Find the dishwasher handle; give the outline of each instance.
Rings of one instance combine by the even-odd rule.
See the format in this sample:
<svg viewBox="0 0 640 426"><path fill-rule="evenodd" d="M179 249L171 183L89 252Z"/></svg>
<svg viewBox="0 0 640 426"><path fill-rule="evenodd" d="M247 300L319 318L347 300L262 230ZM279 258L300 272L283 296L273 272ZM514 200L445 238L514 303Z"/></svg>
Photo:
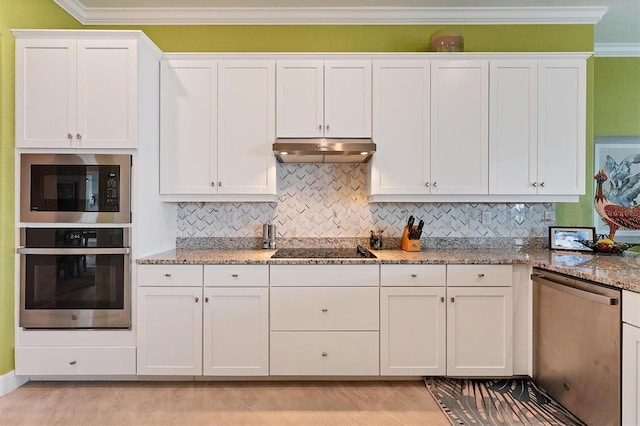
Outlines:
<svg viewBox="0 0 640 426"><path fill-rule="evenodd" d="M556 290L562 292L585 299L598 303L608 305L618 305L619 301L617 297L612 297L604 295L558 283L547 278L544 274L536 273L531 275L532 281L538 282Z"/></svg>

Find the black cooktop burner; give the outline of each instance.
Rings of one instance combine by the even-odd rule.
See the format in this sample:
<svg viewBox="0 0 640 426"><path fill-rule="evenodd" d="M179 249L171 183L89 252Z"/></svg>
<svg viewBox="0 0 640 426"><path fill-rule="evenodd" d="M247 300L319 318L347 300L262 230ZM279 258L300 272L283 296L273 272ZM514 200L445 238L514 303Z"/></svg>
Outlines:
<svg viewBox="0 0 640 426"><path fill-rule="evenodd" d="M376 258L376 256L364 247L358 245L355 249L353 248L286 248L278 249L270 258L330 258L334 259L341 258Z"/></svg>

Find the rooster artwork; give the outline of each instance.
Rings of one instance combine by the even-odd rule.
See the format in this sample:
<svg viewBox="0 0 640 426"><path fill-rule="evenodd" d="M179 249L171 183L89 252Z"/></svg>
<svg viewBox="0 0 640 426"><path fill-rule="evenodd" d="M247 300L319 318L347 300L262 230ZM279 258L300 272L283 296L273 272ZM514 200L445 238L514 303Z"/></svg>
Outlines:
<svg viewBox="0 0 640 426"><path fill-rule="evenodd" d="M619 228L633 230L640 230L640 206L639 202L640 188L640 173L633 173L632 167L640 163L640 154L626 157L618 163L608 154L604 167L594 177L596 184L594 203L596 212L602 217L609 227L609 240L613 241L615 233Z"/></svg>

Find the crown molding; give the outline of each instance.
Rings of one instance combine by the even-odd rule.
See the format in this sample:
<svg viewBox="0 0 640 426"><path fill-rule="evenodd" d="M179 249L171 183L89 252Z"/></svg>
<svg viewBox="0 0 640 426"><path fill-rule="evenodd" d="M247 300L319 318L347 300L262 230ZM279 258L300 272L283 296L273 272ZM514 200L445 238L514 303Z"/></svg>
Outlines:
<svg viewBox="0 0 640 426"><path fill-rule="evenodd" d="M607 10L607 6L569 7L294 7L147 7L91 8L84 7L80 0L53 0L61 7L81 23L85 25L373 25L448 24L595 24L601 20Z"/></svg>
<svg viewBox="0 0 640 426"><path fill-rule="evenodd" d="M594 46L594 56L599 57L640 57L640 43L596 43Z"/></svg>

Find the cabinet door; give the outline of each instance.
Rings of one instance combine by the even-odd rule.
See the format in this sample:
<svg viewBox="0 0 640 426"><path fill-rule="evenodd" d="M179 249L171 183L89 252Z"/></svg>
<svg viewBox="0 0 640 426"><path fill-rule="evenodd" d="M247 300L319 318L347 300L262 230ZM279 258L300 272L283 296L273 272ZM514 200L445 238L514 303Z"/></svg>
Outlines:
<svg viewBox="0 0 640 426"><path fill-rule="evenodd" d="M432 194L488 194L488 61L477 60L459 61L431 61L431 154Z"/></svg>
<svg viewBox="0 0 640 426"><path fill-rule="evenodd" d="M325 137L349 137L356 138L371 137L371 61L341 60L325 61L324 127Z"/></svg>
<svg viewBox="0 0 640 426"><path fill-rule="evenodd" d="M216 166L217 160L217 65L215 61L203 60L173 60L163 62L161 85L161 136L160 147L161 169L160 173L161 179L160 190L162 194L209 194L217 192Z"/></svg>
<svg viewBox="0 0 640 426"><path fill-rule="evenodd" d="M429 184L430 176L430 65L428 61L373 61L373 138L377 146L377 150L371 161L371 169L369 174L370 184L369 191L370 195L381 194L425 194L430 192Z"/></svg>
<svg viewBox="0 0 640 426"><path fill-rule="evenodd" d="M77 127L76 132L77 146L81 148L137 148L137 59L136 50L137 42L133 40L77 40Z"/></svg>
<svg viewBox="0 0 640 426"><path fill-rule="evenodd" d="M537 61L496 60L491 62L490 74L489 173L489 194L499 194L527 195L537 193Z"/></svg>
<svg viewBox="0 0 640 426"><path fill-rule="evenodd" d="M622 329L623 335L622 352L622 425L639 425L640 417L639 409L640 405L640 329L628 324L623 324Z"/></svg>
<svg viewBox="0 0 640 426"><path fill-rule="evenodd" d="M269 313L268 288L205 288L204 318L204 333L203 374L214 376L251 376L268 375L269 353Z"/></svg>
<svg viewBox="0 0 640 426"><path fill-rule="evenodd" d="M275 158L271 149L275 138L275 61L219 61L218 69L218 192L230 194L276 194L276 185Z"/></svg>
<svg viewBox="0 0 640 426"><path fill-rule="evenodd" d="M138 375L202 375L202 287L140 287L137 294L138 320L137 369Z"/></svg>
<svg viewBox="0 0 640 426"><path fill-rule="evenodd" d="M585 194L586 114L586 61L556 60L539 61L539 65L538 148L538 193L548 195Z"/></svg>
<svg viewBox="0 0 640 426"><path fill-rule="evenodd" d="M382 287L380 291L380 319L380 339L381 345L380 349L381 375L399 376L404 375L444 375L446 371L446 318L445 287Z"/></svg>
<svg viewBox="0 0 640 426"><path fill-rule="evenodd" d="M17 39L15 51L16 59L16 115L15 134L17 147L66 148L75 147L76 111L76 40L31 40Z"/></svg>
<svg viewBox="0 0 640 426"><path fill-rule="evenodd" d="M447 375L454 376L512 376L513 339L512 288L508 287L447 287L448 304L447 311Z"/></svg>
<svg viewBox="0 0 640 426"><path fill-rule="evenodd" d="M319 137L323 135L324 127L323 97L324 93L324 72L323 61L299 60L286 60L277 62L276 101L276 132L278 137Z"/></svg>

